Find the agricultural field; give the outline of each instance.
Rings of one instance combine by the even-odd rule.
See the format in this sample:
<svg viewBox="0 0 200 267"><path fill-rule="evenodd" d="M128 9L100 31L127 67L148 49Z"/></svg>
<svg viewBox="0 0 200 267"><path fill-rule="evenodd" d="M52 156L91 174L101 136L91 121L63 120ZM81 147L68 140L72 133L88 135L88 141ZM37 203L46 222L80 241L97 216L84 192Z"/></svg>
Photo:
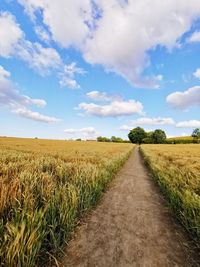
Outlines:
<svg viewBox="0 0 200 267"><path fill-rule="evenodd" d="M154 177L168 200L171 207L176 214L178 218L185 227L199 243L200 237L200 145L196 144L188 144L186 145L142 145L141 150L146 162L150 168Z"/></svg>
<svg viewBox="0 0 200 267"><path fill-rule="evenodd" d="M0 138L0 262L0 266L18 267L25 266L29 267L33 266L37 266L47 260L53 259L55 254L59 253L66 241L70 238L70 234L83 212L94 206L109 182L125 161L135 145L127 144L64 141L59 141L32 139L4 138Z"/></svg>
<svg viewBox="0 0 200 267"><path fill-rule="evenodd" d="M168 144L188 144L197 143L197 140L190 136L181 136L179 137L167 138L165 142Z"/></svg>

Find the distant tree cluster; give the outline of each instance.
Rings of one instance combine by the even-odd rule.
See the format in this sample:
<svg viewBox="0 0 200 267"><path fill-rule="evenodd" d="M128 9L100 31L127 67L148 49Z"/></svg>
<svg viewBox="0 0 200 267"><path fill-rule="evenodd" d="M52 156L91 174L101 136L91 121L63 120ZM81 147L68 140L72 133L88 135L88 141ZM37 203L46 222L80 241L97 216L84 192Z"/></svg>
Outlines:
<svg viewBox="0 0 200 267"><path fill-rule="evenodd" d="M111 140L109 138L101 136L99 136L98 138L97 136L97 141L100 142L111 142Z"/></svg>
<svg viewBox="0 0 200 267"><path fill-rule="evenodd" d="M110 138L105 137L101 136L99 136L98 138L97 136L97 141L100 142L109 142L122 143L126 143L130 141L127 140L123 140L123 139L119 137L113 136Z"/></svg>
<svg viewBox="0 0 200 267"><path fill-rule="evenodd" d="M140 144L144 143L149 144L161 144L165 142L166 138L166 136L165 131L164 131L160 129L156 129L155 131L147 132L142 128L140 127L136 127L129 132L128 136L129 140L133 143Z"/></svg>
<svg viewBox="0 0 200 267"><path fill-rule="evenodd" d="M194 128L192 135L191 135L193 138L195 142L195 143L199 143L200 141L200 128L196 128L195 130Z"/></svg>
<svg viewBox="0 0 200 267"><path fill-rule="evenodd" d="M157 129L154 131L146 132L143 128L139 127L136 127L129 132L128 136L129 140L133 143L140 144L144 143L145 144L160 144L164 143L171 144L179 144L196 143L200 143L200 128L198 128L194 129L191 135L192 136L183 137L179 137L171 138L167 139L166 136L165 131L161 130L162 129Z"/></svg>

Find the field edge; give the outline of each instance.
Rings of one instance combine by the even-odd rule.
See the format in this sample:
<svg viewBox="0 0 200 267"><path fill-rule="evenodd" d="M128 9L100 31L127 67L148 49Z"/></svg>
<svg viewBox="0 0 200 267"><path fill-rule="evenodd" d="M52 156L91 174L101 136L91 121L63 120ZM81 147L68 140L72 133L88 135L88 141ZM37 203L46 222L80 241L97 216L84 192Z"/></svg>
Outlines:
<svg viewBox="0 0 200 267"><path fill-rule="evenodd" d="M165 200L168 207L170 208L172 215L177 222L182 228L190 240L193 248L198 254L200 258L200 239L197 235L194 230L192 231L188 226L187 220L183 220L183 218L181 212L179 209L178 210L175 202L174 204L174 200L176 196L175 194L174 196L174 192L170 191L170 187L169 187L161 180L164 180L164 173L162 174L157 172L154 167L151 161L151 159L145 152L141 145L139 148L139 152L142 157L142 158L147 169L150 173L150 176L154 182L157 186L160 192Z"/></svg>

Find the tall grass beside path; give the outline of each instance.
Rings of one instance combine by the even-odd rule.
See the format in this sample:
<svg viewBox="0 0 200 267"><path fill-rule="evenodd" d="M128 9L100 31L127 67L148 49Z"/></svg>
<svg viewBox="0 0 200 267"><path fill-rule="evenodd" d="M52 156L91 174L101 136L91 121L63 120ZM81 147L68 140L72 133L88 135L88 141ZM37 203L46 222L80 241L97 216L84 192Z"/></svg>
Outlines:
<svg viewBox="0 0 200 267"><path fill-rule="evenodd" d="M145 160L152 173L155 180L161 188L171 207L177 216L177 217L195 240L197 244L200 248L200 145L189 144L185 145L142 145L141 150Z"/></svg>
<svg viewBox="0 0 200 267"><path fill-rule="evenodd" d="M92 142L76 142L24 139L4 138L0 138L0 266L13 267L26 267L39 266L61 251L75 226L80 215L95 205L111 180L126 160L133 149L133 145L129 144L108 144Z"/></svg>

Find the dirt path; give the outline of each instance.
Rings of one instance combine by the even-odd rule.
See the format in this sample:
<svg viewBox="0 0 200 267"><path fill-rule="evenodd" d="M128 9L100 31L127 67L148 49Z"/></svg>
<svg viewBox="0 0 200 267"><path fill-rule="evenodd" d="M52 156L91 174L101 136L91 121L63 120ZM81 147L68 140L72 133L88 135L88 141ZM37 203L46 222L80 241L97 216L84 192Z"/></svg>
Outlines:
<svg viewBox="0 0 200 267"><path fill-rule="evenodd" d="M170 213L157 188L152 181L145 168L137 147L134 152L124 166L112 183L110 189L105 194L97 208L91 212L87 219L87 223L80 226L73 239L69 244L66 254L60 266L93 267L125 267L129 266L142 267L152 267L179 266L183 267L196 266L200 265L195 264L189 252L189 245L187 239L181 229L176 224L171 217Z"/></svg>

